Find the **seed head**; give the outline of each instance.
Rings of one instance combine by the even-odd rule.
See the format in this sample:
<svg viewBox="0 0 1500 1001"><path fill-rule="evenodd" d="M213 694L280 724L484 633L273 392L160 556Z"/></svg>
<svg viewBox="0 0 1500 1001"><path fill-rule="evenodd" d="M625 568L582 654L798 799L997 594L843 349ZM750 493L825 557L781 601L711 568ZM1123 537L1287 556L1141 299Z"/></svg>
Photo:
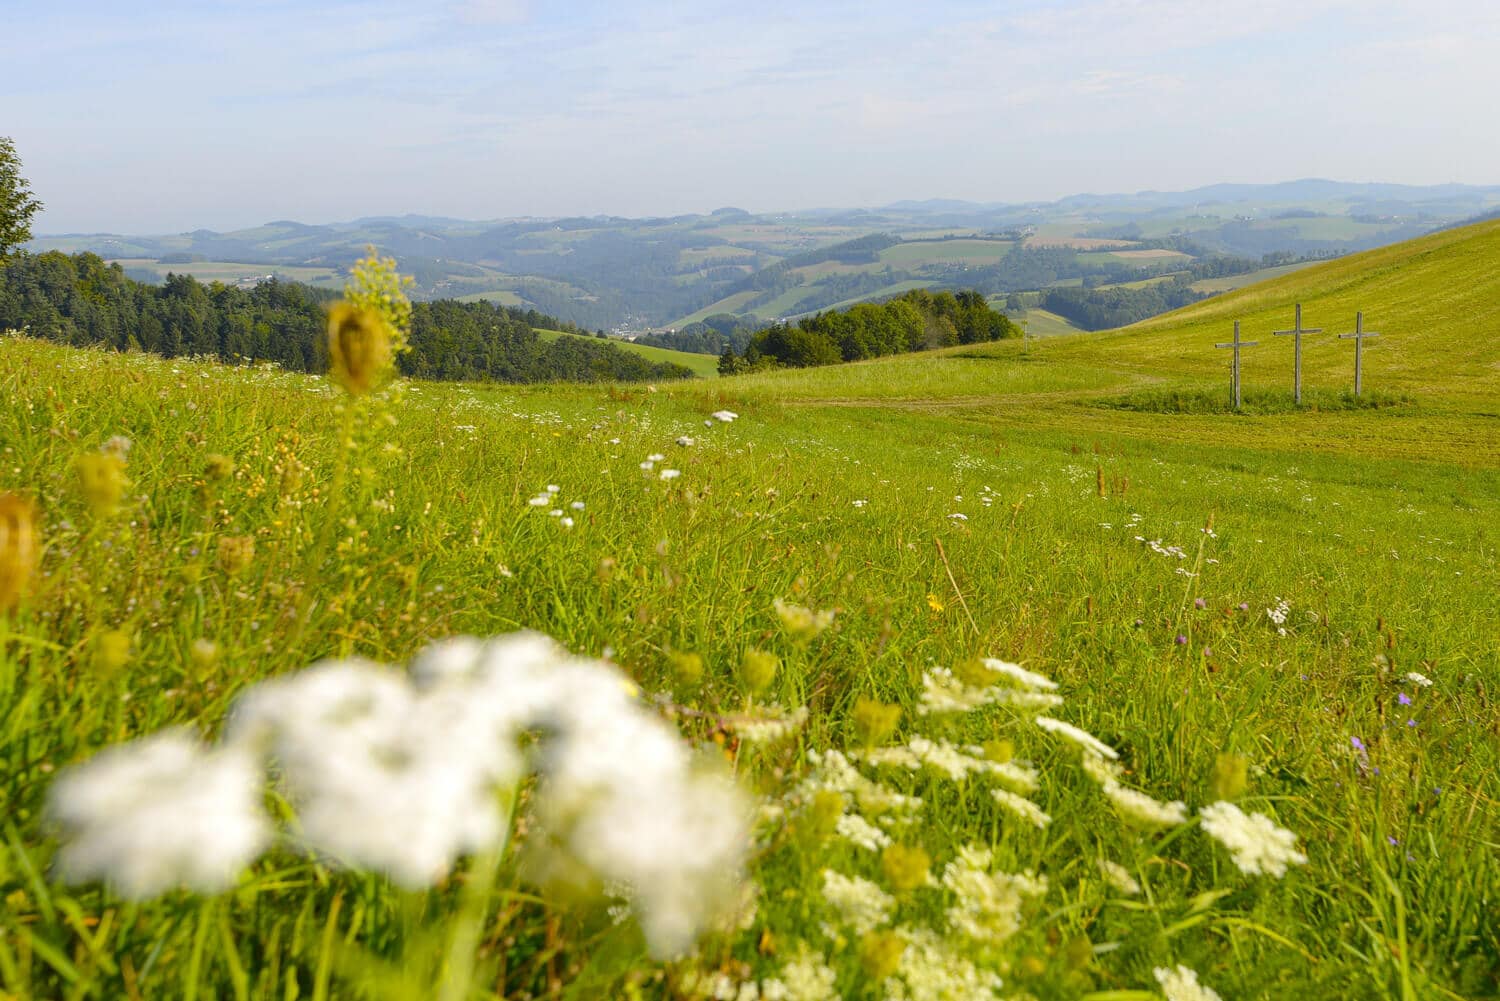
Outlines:
<svg viewBox="0 0 1500 1001"><path fill-rule="evenodd" d="M752 694L758 694L768 689L775 679L780 665L779 658L769 652L752 648L745 652L741 666L741 678L747 690Z"/></svg>
<svg viewBox="0 0 1500 1001"><path fill-rule="evenodd" d="M857 737L865 747L873 747L882 743L893 734L901 718L902 710L898 705L884 703L862 696L857 700L852 715L853 728Z"/></svg>
<svg viewBox="0 0 1500 1001"><path fill-rule="evenodd" d="M255 542L253 536L226 536L220 540L217 557L220 568L232 576L242 571L252 562L255 554Z"/></svg>

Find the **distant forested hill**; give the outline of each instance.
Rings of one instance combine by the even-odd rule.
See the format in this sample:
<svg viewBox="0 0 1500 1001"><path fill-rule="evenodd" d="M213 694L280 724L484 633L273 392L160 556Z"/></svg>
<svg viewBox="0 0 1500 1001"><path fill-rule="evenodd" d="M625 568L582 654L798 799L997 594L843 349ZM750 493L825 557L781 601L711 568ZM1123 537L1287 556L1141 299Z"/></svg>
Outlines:
<svg viewBox="0 0 1500 1001"><path fill-rule="evenodd" d="M104 344L119 350L143 350L171 357L184 355L210 357L226 361L272 361L295 371L320 372L326 370L325 309L336 293L274 278L248 288L202 283L189 276L172 274L159 286L136 282L95 255L51 252L20 257L0 264L0 329L24 329L34 336L74 345ZM542 339L534 329L573 329L571 325L536 312L489 303L442 300L414 305L408 351L397 360L403 375L434 379L520 382L670 379L691 376L683 366L653 362L603 340L580 337Z"/></svg>

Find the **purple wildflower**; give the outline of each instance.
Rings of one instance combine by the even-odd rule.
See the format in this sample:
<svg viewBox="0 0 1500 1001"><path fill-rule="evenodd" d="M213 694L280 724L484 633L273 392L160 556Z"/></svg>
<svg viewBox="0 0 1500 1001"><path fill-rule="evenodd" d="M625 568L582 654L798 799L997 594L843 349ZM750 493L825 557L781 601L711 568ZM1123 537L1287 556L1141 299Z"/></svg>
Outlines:
<svg viewBox="0 0 1500 1001"><path fill-rule="evenodd" d="M1362 740L1357 736L1351 736L1351 742L1353 747L1358 750L1362 751L1366 751L1366 746Z"/></svg>
<svg viewBox="0 0 1500 1001"><path fill-rule="evenodd" d="M1200 597L1194 599L1194 607L1197 609L1202 609L1206 608L1206 600Z"/></svg>
<svg viewBox="0 0 1500 1001"><path fill-rule="evenodd" d="M1178 645L1185 645L1188 641L1186 636L1182 634L1178 634L1176 637L1175 642Z"/></svg>
<svg viewBox="0 0 1500 1001"><path fill-rule="evenodd" d="M1404 706L1412 704L1412 700L1404 691L1398 694L1398 703Z"/></svg>
<svg viewBox="0 0 1500 1001"><path fill-rule="evenodd" d="M1406 725L1409 727L1417 727L1417 721L1413 718L1408 720Z"/></svg>

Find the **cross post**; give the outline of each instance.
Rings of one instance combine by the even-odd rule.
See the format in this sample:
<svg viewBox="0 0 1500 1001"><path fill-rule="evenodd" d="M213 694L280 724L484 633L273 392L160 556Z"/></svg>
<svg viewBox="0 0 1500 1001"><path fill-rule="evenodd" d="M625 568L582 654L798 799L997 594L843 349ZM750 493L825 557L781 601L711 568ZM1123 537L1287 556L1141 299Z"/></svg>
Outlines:
<svg viewBox="0 0 1500 1001"><path fill-rule="evenodd" d="M1232 402L1234 410L1239 410L1241 405L1240 352L1242 347L1256 346L1259 342L1247 341L1242 341L1240 337L1240 321L1236 320L1234 324L1234 338L1233 342L1217 343L1214 347L1224 349L1233 348L1233 359L1231 365Z"/></svg>
<svg viewBox="0 0 1500 1001"><path fill-rule="evenodd" d="M1362 319L1362 312L1357 312L1355 331L1351 333L1339 334L1340 339L1354 339L1356 348L1355 359L1354 393L1357 398L1362 392L1362 343L1364 338L1369 337L1379 336L1379 332L1367 331L1363 330Z"/></svg>
<svg viewBox="0 0 1500 1001"><path fill-rule="evenodd" d="M1302 328L1302 307L1299 302L1295 307L1295 319L1294 328L1290 330L1273 331L1273 336L1294 335L1294 403L1300 406L1302 401L1301 380L1301 362L1302 358L1301 343L1301 337L1306 334L1322 332L1322 328Z"/></svg>

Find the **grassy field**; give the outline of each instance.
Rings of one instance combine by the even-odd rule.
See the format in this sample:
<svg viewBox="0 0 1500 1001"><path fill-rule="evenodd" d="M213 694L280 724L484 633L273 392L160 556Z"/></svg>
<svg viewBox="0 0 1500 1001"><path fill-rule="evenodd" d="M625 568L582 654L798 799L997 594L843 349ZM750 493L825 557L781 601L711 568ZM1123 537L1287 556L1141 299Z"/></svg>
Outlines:
<svg viewBox="0 0 1500 1001"><path fill-rule="evenodd" d="M911 266L918 266L929 263L993 263L1006 256L1013 245L1012 241L969 239L945 239L943 240L904 242L885 249L879 254L882 262Z"/></svg>
<svg viewBox="0 0 1500 1001"><path fill-rule="evenodd" d="M1191 284L1194 290L1204 292L1225 292L1255 284L1288 274L1308 266L1309 261L1259 269L1242 275L1234 275L1218 278L1202 279Z"/></svg>
<svg viewBox="0 0 1500 1001"><path fill-rule="evenodd" d="M285 280L301 282L320 287L341 287L344 279L331 269L322 267L291 266L208 261L171 264L162 264L151 258L117 258L110 261L128 269L153 272L162 280L170 273L190 275L202 282L216 281L229 283L248 278L258 278L268 274L273 274Z"/></svg>
<svg viewBox="0 0 1500 1001"><path fill-rule="evenodd" d="M409 386L392 397L350 404L327 380L0 340L0 487L36 498L44 550L29 601L0 621L4 836L0 849L0 989L17 998L651 997L1050 998L1139 1001L1161 996L1153 970L1184 965L1225 998L1485 998L1500 992L1495 916L1500 893L1500 658L1494 599L1500 588L1500 223L1323 264L1117 332L968 347L849 365L656 387ZM434 638L527 628L618 665L761 803L750 864L758 903L675 963L650 960L630 911L535 889L518 860L469 864L425 892L279 848L217 898L176 892L141 903L55 878L56 831L43 822L47 790L61 770L110 744L178 724L212 732L245 686L331 656L401 663ZM1108 403L1220 387L1224 354L1211 348L1237 317L1262 345L1246 358L1246 382L1260 392L1287 391L1291 345L1269 336L1300 300L1307 324L1343 329L1357 307L1385 337L1367 352L1366 384L1403 402L1383 409L1315 409L1247 415L1119 410ZM1090 775L1103 767L1012 704L924 715L924 693L948 666L975 685L995 680L974 657L999 657L1055 679L1066 704L1046 711L1098 736L1121 755L1113 792ZM1195 811L1226 796L1293 832L1305 860L1280 876L1243 873ZM117 435L132 442L117 511L91 504L78 485L78 462ZM1329 394L1346 382L1352 347L1325 335L1306 344L1306 379ZM837 779L828 751L858 755L863 737L932 766L856 764L867 785ZM781 741L756 742L740 717L806 706L807 722ZM1120 788L1187 807L1163 825L1130 821ZM864 699L903 710L893 733L874 734ZM776 598L834 614L827 625L776 612ZM1034 769L1029 810L1001 794ZM923 801L892 812L875 801L893 791ZM523 813L512 837L546 845Z"/></svg>

